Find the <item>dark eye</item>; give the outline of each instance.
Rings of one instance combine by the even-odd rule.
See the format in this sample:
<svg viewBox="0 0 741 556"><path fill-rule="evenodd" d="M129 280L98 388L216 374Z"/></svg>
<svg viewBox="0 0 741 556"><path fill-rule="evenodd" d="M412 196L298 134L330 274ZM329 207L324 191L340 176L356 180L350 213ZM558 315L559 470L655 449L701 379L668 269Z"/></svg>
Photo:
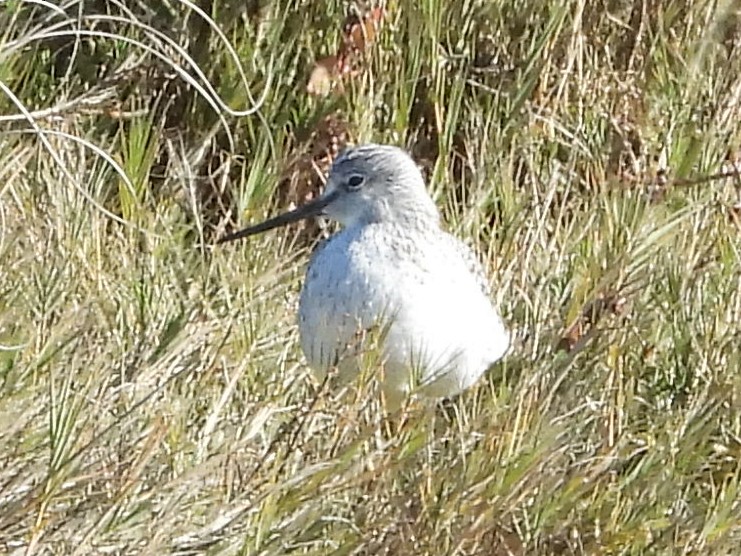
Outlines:
<svg viewBox="0 0 741 556"><path fill-rule="evenodd" d="M355 190L359 189L363 184L365 180L364 176L355 174L349 177L348 182L347 180L348 189Z"/></svg>

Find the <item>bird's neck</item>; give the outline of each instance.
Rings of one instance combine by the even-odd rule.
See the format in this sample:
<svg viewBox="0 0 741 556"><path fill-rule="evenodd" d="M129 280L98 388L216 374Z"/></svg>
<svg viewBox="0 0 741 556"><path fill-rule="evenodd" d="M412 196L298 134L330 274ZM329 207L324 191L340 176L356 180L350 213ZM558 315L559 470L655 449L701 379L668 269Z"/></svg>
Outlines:
<svg viewBox="0 0 741 556"><path fill-rule="evenodd" d="M387 204L381 207L381 211L378 215L377 222L393 223L408 229L415 229L422 231L439 229L440 225L440 214L431 198L427 197L421 197L417 199L408 199L404 204Z"/></svg>
<svg viewBox="0 0 741 556"><path fill-rule="evenodd" d="M412 233L416 235L423 234L434 234L440 231L440 217L438 211L430 212L414 211L398 212L392 215L384 215L384 217L371 219L366 221L358 221L344 228L358 230L365 228L383 229L385 234L405 234Z"/></svg>

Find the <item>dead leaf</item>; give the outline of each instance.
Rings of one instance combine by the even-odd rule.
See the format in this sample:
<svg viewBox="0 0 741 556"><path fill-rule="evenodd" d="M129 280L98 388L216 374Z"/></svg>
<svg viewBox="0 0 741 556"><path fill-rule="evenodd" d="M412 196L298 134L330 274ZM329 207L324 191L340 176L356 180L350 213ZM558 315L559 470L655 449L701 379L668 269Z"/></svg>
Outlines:
<svg viewBox="0 0 741 556"><path fill-rule="evenodd" d="M384 8L376 7L363 16L356 14L348 15L342 25L342 38L336 54L317 60L311 73L307 85L307 93L317 96L326 96L334 89L342 91L341 77L355 75L358 71L359 55L371 45L376 37L385 13Z"/></svg>
<svg viewBox="0 0 741 556"><path fill-rule="evenodd" d="M310 94L320 96L327 96L331 91L337 78L339 71L339 61L337 56L329 56L317 60L309 78L306 91Z"/></svg>
<svg viewBox="0 0 741 556"><path fill-rule="evenodd" d="M595 299L585 304L579 316L563 333L556 347L556 351L572 351L577 345L587 334L591 332L596 324L605 317L609 315L616 316L620 316L624 314L627 303L627 298L616 292L599 293Z"/></svg>
<svg viewBox="0 0 741 556"><path fill-rule="evenodd" d="M384 10L380 7L375 7L361 19L357 14L348 15L343 24L343 48L347 51L361 52L370 46L375 39L384 15Z"/></svg>

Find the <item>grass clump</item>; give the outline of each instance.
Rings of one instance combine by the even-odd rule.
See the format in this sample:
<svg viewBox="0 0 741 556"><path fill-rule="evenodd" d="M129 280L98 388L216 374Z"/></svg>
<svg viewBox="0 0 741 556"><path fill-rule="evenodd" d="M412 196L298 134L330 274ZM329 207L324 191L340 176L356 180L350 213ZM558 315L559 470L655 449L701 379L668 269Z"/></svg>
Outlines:
<svg viewBox="0 0 741 556"><path fill-rule="evenodd" d="M741 450L739 179L741 68L738 6L732 2L443 2L389 2L369 24L365 7L342 28L347 6L335 2L181 2L4 2L0 14L0 545L6 553L286 554L735 554L741 544L739 481ZM513 352L478 385L434 413L413 405L404 427L384 422L372 379L341 390L313 382L299 353L294 322L296 296L308 247L323 232L312 226L269 234L234 247L211 248L215 239L238 221L255 219L315 194L330 158L344 142L370 140L406 145L423 167L449 227L481 250L506 321L516 331ZM327 68L320 96L306 91L316 61Z"/></svg>

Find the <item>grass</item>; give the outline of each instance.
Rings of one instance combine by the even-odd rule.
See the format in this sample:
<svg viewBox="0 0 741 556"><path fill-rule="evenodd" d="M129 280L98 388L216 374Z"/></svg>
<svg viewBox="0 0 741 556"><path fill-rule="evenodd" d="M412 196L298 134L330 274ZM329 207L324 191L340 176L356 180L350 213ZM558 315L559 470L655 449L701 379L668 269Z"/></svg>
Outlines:
<svg viewBox="0 0 741 556"><path fill-rule="evenodd" d="M376 42L354 58L356 72L326 97L311 97L305 90L314 59L336 53L345 7L339 3L113 2L46 3L16 0L0 3L0 552L12 554L673 554L736 554L741 543L741 334L739 178L697 179L729 169L740 157L741 14L734 2L662 0L655 2L389 2ZM515 332L513 351L474 388L434 412L413 403L405 426L383 421L370 353L367 377L342 390L313 381L298 348L294 317L305 258L319 232L312 226L276 232L233 246L213 248L213 241L235 223L255 220L315 193L332 138L395 143L407 147L421 163L448 227L481 251L505 319Z"/></svg>

